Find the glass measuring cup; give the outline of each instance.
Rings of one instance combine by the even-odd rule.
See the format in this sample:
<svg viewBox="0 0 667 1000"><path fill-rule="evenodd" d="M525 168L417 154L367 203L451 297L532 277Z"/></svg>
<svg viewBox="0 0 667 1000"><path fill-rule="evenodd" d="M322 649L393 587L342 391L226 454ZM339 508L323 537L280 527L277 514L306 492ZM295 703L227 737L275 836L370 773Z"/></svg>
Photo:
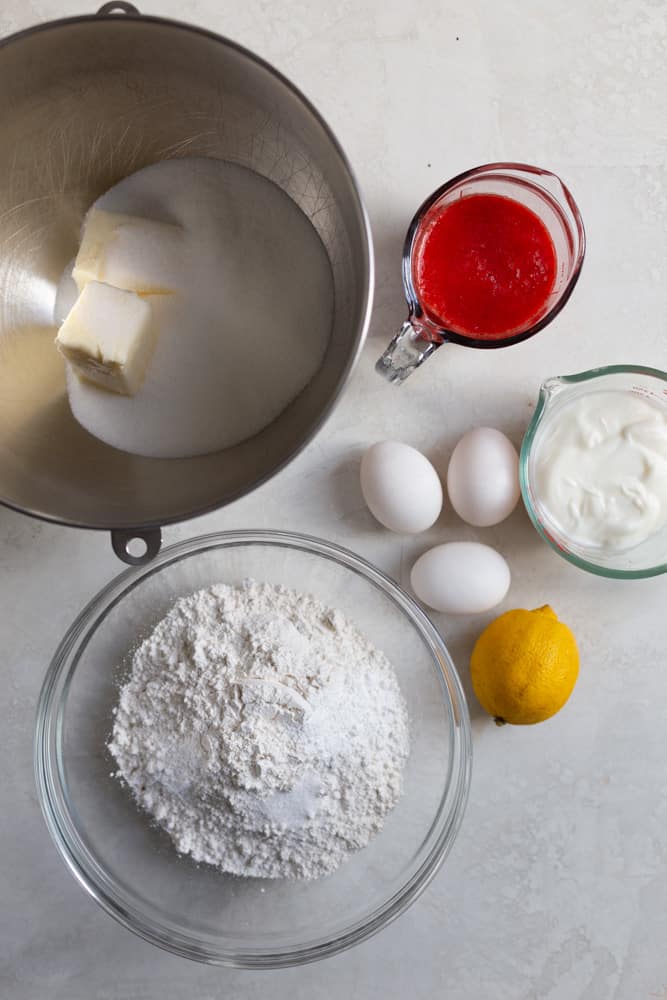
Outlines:
<svg viewBox="0 0 667 1000"><path fill-rule="evenodd" d="M400 384L444 343L451 342L470 347L488 349L509 346L529 338L545 327L565 305L578 279L585 254L585 233L580 213L572 196L560 179L551 172L530 165L500 162L476 167L457 176L440 187L420 206L409 227L403 250L402 271L409 316L376 365L376 370L391 382ZM478 194L498 195L518 202L535 213L546 228L553 243L556 257L555 281L542 310L525 326L499 335L471 336L446 327L427 313L420 296L415 270L417 253L425 231L446 207L459 199Z"/></svg>
<svg viewBox="0 0 667 1000"><path fill-rule="evenodd" d="M548 378L541 386L535 412L524 438L520 456L520 486L525 507L534 526L542 538L561 556L581 569L602 576L620 579L635 579L656 576L667 572L667 527L648 537L639 544L627 549L614 551L587 547L569 537L553 520L540 492L536 466L542 442L558 421L564 408L576 400L596 392L607 390L621 391L648 400L667 413L667 371L636 365L615 365L590 370L573 375Z"/></svg>

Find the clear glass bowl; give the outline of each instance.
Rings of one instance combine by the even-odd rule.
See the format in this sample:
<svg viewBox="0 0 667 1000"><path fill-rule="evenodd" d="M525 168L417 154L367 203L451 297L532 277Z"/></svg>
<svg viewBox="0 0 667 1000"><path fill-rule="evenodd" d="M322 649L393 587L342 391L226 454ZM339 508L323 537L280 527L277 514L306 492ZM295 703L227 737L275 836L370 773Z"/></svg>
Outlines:
<svg viewBox="0 0 667 1000"><path fill-rule="evenodd" d="M35 748L36 777L41 805L52 838L73 875L110 915L145 939L181 956L215 964L252 968L291 966L330 956L374 934L408 907L433 877L454 842L467 800L471 763L470 723L465 699L454 665L437 630L415 602L384 574L349 551L311 537L270 531L212 534L166 548L152 564L123 572L84 609L60 644L47 673L39 701ZM179 597L217 582L238 583L249 577L306 591L347 614L394 663L411 717L412 747L405 775L405 792L380 834L332 875L316 881L262 880L231 877L177 855L167 835L151 825L111 773L115 766L106 748L118 686L130 651Z"/></svg>
<svg viewBox="0 0 667 1000"><path fill-rule="evenodd" d="M565 559L582 569L601 576L625 579L636 579L654 576L667 572L667 527L640 544L624 551L610 552L583 547L567 537L551 520L535 486L534 468L542 437L558 418L563 407L582 396L603 390L619 390L636 394L649 399L667 411L667 372L647 367L617 365L598 368L568 376L550 378L542 384L534 416L524 437L520 458L520 482L524 504L535 527L544 540Z"/></svg>

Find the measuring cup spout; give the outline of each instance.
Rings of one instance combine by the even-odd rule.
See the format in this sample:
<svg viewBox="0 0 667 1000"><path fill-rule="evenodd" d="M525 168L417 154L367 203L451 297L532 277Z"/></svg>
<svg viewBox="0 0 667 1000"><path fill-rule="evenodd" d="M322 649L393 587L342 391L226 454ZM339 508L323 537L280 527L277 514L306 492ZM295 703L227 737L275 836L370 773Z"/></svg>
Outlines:
<svg viewBox="0 0 667 1000"><path fill-rule="evenodd" d="M443 341L436 342L428 338L425 328L413 319L405 322L376 364L376 371L393 384L402 384L414 370L433 354Z"/></svg>

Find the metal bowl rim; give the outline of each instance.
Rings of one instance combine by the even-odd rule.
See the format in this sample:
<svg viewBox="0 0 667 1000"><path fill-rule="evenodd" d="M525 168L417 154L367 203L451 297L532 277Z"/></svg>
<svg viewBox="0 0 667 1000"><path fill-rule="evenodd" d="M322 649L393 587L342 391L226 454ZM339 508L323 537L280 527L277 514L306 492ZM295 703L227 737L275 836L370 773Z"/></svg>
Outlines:
<svg viewBox="0 0 667 1000"><path fill-rule="evenodd" d="M39 33L80 24L94 24L112 20L118 24L149 23L200 36L221 44L239 54L270 74L297 98L322 129L349 178L361 226L364 255L363 267L364 271L362 317L354 349L349 356L327 405L323 408L303 439L285 458L268 472L257 477L248 486L238 489L223 502L206 503L181 514L173 514L157 520L140 521L133 519L110 522L81 521L74 519L66 519L43 510L26 508L0 495L0 504L15 511L50 523L82 529L111 531L118 529L144 531L182 522L210 513L251 493L276 475L292 462L311 442L323 427L337 406L362 351L370 323L374 293L375 271L372 233L369 219L358 180L350 162L335 134L322 115L299 88L269 62L233 40L207 29L174 19L136 13L120 14L89 14L52 20L23 29L0 40L0 50Z"/></svg>

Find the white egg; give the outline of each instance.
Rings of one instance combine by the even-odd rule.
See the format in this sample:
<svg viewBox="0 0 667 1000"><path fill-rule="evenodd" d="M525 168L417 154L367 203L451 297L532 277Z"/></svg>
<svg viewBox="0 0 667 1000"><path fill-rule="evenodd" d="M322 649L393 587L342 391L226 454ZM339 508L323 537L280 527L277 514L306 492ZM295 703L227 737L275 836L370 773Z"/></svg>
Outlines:
<svg viewBox="0 0 667 1000"><path fill-rule="evenodd" d="M502 601L510 586L510 572L507 562L497 551L483 544L472 542L453 542L437 546L424 553L414 564L411 574L411 585L416 595L422 602L439 611L454 614L471 614L484 612L494 607Z"/></svg>
<svg viewBox="0 0 667 1000"><path fill-rule="evenodd" d="M482 427L469 431L459 440L450 459L447 476L447 488L452 507L465 522L478 527L485 527L497 524L507 518L514 509L520 496L519 473L519 457L512 443L502 432L492 428Z"/></svg>
<svg viewBox="0 0 667 1000"><path fill-rule="evenodd" d="M432 526L439 516L442 507L443 495L442 485L435 469L425 456L411 446L399 442L385 441L374 444L366 451L361 462L361 488L367 506L377 520L392 531L406 533L418 533Z"/></svg>

